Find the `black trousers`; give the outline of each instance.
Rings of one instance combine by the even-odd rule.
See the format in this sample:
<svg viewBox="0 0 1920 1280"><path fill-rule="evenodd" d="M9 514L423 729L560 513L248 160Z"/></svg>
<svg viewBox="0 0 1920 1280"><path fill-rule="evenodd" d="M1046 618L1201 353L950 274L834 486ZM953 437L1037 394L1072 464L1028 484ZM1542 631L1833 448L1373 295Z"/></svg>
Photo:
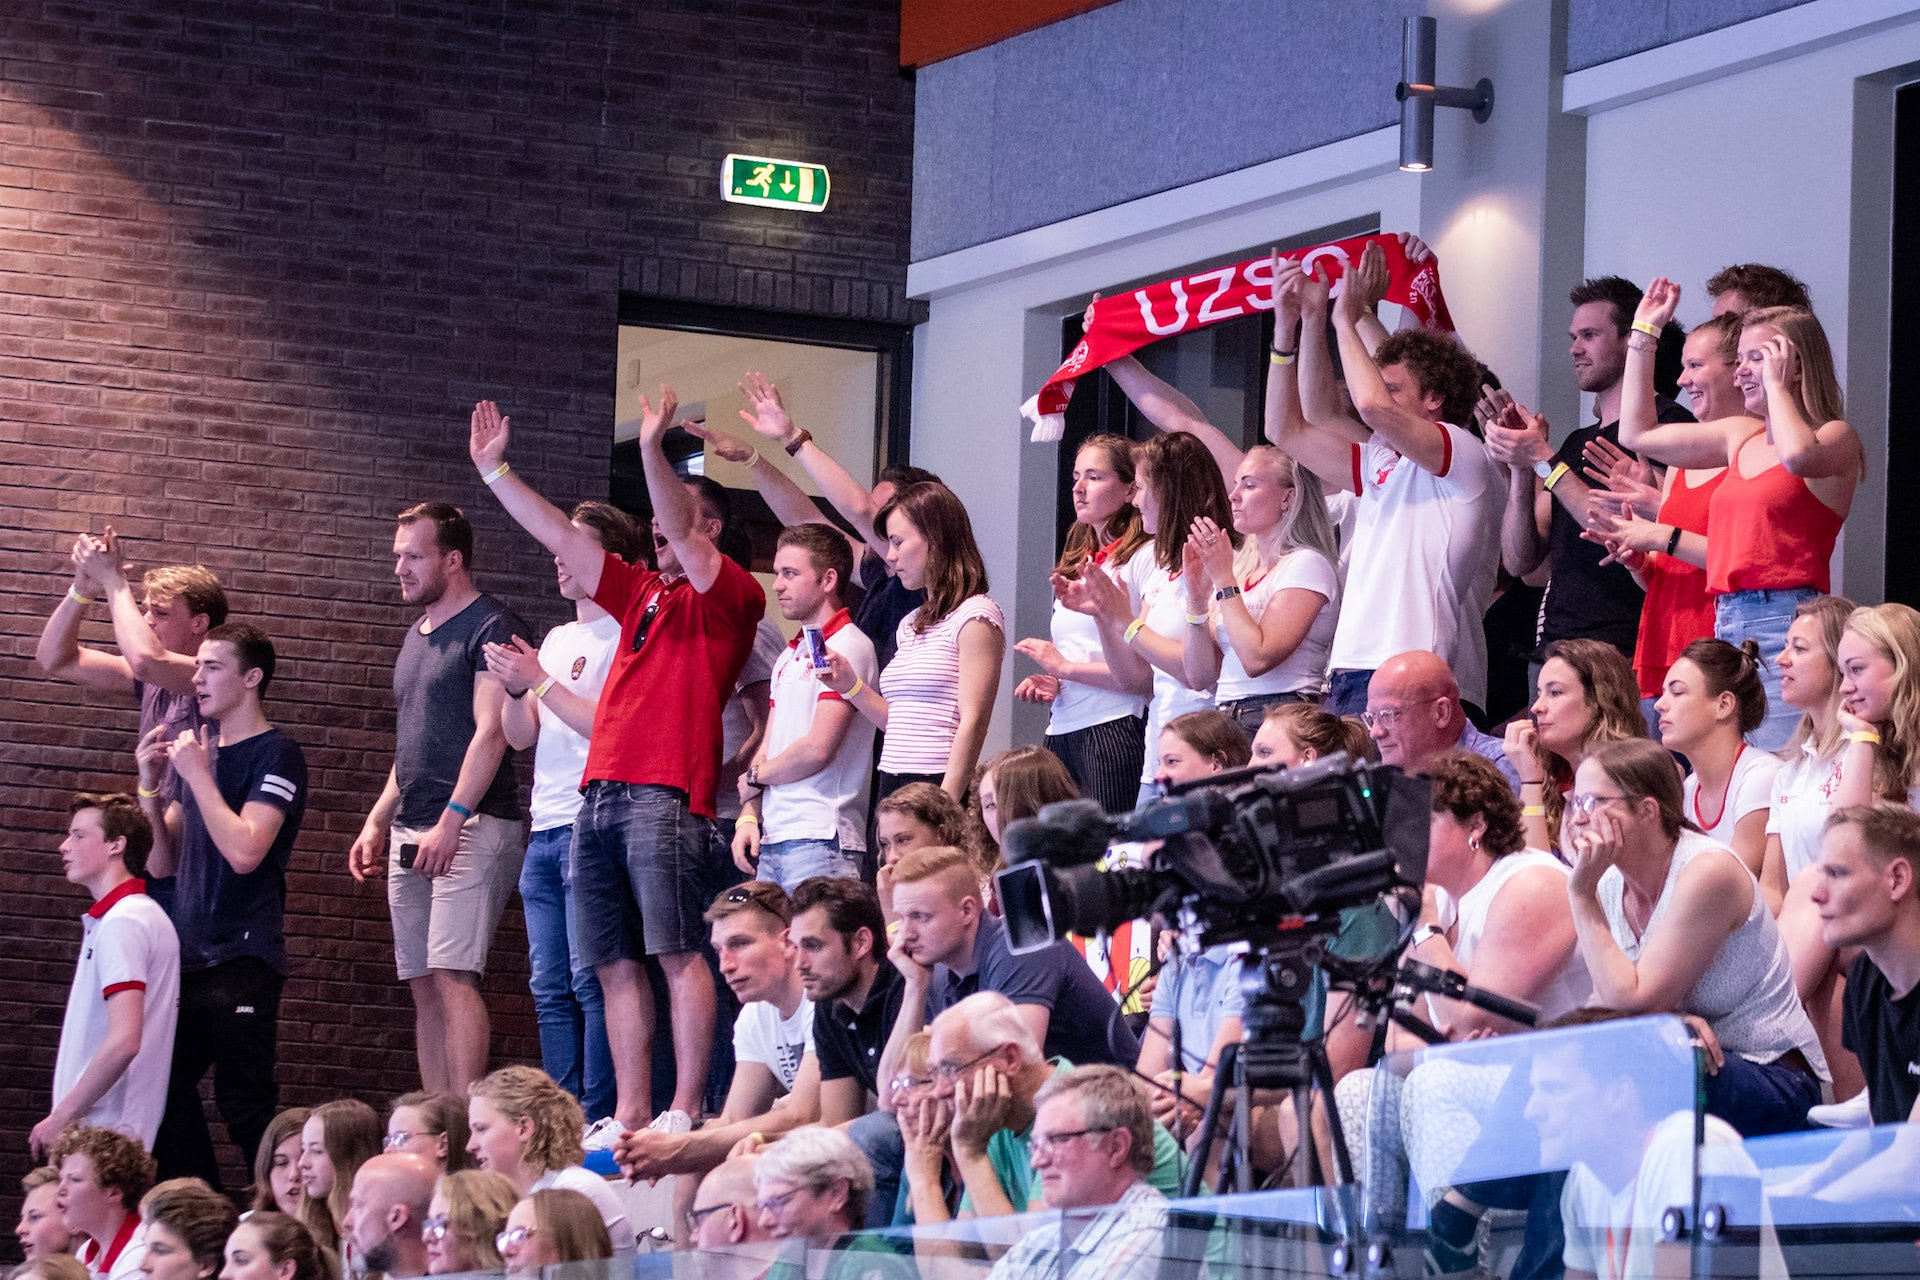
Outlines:
<svg viewBox="0 0 1920 1280"><path fill-rule="evenodd" d="M213 1069L215 1103L232 1142L240 1149L243 1165L251 1167L264 1134L279 1106L275 1076L278 1012L284 976L257 958L245 957L181 976L180 1004L167 1103L154 1148L161 1178L196 1176L220 1190L219 1165L199 1093L200 1080Z"/></svg>

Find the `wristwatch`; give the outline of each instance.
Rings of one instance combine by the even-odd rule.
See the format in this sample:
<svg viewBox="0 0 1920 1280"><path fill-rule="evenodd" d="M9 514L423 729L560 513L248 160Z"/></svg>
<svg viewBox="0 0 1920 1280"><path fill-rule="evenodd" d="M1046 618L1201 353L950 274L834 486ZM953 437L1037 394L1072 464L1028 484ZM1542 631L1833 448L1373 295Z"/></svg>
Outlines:
<svg viewBox="0 0 1920 1280"><path fill-rule="evenodd" d="M1415 949L1435 936L1444 936L1445 930L1437 924L1429 923L1418 927L1412 936L1411 947Z"/></svg>
<svg viewBox="0 0 1920 1280"><path fill-rule="evenodd" d="M1214 602L1222 602L1228 599L1242 594L1242 588L1236 584L1219 588L1213 593Z"/></svg>
<svg viewBox="0 0 1920 1280"><path fill-rule="evenodd" d="M1532 469L1535 475L1543 480L1550 476L1553 469L1551 460L1547 459L1538 460L1532 464Z"/></svg>

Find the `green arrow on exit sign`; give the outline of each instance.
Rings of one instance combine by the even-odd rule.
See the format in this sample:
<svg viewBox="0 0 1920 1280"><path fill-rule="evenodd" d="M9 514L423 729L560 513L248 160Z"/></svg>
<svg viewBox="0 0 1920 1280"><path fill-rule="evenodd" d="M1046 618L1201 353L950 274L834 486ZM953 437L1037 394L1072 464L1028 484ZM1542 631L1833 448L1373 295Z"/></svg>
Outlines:
<svg viewBox="0 0 1920 1280"><path fill-rule="evenodd" d="M829 175L825 166L796 161L729 153L725 158L722 177L722 196L729 202L817 212L826 206L829 193Z"/></svg>

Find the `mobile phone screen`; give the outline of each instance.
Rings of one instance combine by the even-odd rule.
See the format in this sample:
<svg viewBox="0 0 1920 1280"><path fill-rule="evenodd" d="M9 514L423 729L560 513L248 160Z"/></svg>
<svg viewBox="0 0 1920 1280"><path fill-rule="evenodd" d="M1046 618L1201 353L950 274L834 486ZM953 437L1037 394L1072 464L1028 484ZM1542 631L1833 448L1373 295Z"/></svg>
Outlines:
<svg viewBox="0 0 1920 1280"><path fill-rule="evenodd" d="M413 869L417 858L418 843L403 843L399 851L399 865L404 869Z"/></svg>
<svg viewBox="0 0 1920 1280"><path fill-rule="evenodd" d="M807 627L803 629L809 649L811 663L816 669L828 667L829 663L823 630L816 627Z"/></svg>

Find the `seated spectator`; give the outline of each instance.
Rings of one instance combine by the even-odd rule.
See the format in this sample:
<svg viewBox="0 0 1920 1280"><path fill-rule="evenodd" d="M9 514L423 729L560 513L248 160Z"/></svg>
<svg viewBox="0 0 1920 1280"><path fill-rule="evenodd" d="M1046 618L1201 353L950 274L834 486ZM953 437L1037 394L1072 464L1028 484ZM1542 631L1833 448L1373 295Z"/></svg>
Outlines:
<svg viewBox="0 0 1920 1280"><path fill-rule="evenodd" d="M897 914L893 906L893 869L905 854L917 849L940 847L969 848L973 840L967 813L960 802L939 787L929 783L910 783L880 800L874 807L878 864L876 887L891 938L897 927Z"/></svg>
<svg viewBox="0 0 1920 1280"><path fill-rule="evenodd" d="M1051 706L1045 747L1059 757L1077 786L1111 812L1129 810L1137 799L1150 681L1128 682L1117 677L1106 661L1096 621L1066 606L1056 594L1051 609L1050 640L1022 639L1013 648L1039 665L1043 673L1025 678L1015 690L1015 698ZM1081 442L1075 457L1070 494L1075 514L1053 572L1065 581L1096 571L1122 582L1127 566L1152 540L1133 501L1136 477L1134 444L1123 436L1099 433Z"/></svg>
<svg viewBox="0 0 1920 1280"><path fill-rule="evenodd" d="M373 1157L360 1167L353 1180L342 1237L349 1241L355 1258L366 1271L382 1273L396 1280L427 1274L427 1250L422 1232L441 1170L426 1156L397 1151Z"/></svg>
<svg viewBox="0 0 1920 1280"><path fill-rule="evenodd" d="M1731 265L1711 276L1706 283L1706 290L1713 303L1713 315L1717 317L1729 314L1738 316L1755 309L1779 307L1812 308L1808 288L1798 277L1783 269L1762 264L1745 263Z"/></svg>
<svg viewBox="0 0 1920 1280"><path fill-rule="evenodd" d="M252 1196L250 1207L252 1211L274 1210L295 1217L300 1215L301 1185L299 1166L303 1128L309 1113L307 1108L299 1107L281 1111L270 1121L256 1153Z"/></svg>
<svg viewBox="0 0 1920 1280"><path fill-rule="evenodd" d="M474 1167L468 1150L467 1107L458 1096L415 1091L395 1098L390 1110L384 1148L387 1152L404 1151L423 1156L434 1164L438 1173L456 1172Z"/></svg>
<svg viewBox="0 0 1920 1280"><path fill-rule="evenodd" d="M303 1220L320 1246L335 1249L342 1238L352 1180L361 1165L381 1152L382 1138L378 1117L368 1105L355 1099L342 1099L314 1107L303 1127L299 1167L302 1189Z"/></svg>
<svg viewBox="0 0 1920 1280"><path fill-rule="evenodd" d="M888 541L888 562L905 587L926 590L926 602L900 621L895 652L875 684L866 684L846 658L829 650L830 666L815 673L885 735L877 768L882 796L912 781L934 782L960 800L977 764L991 714L1005 648L1002 608L987 595L988 577L963 503L942 484L917 484L898 492L876 518Z"/></svg>
<svg viewBox="0 0 1920 1280"><path fill-rule="evenodd" d="M1889 603L1856 609L1849 618L1836 653L1841 674L1839 726L1848 736L1842 760L1841 781L1833 797L1837 807L1884 801L1912 804L1920 800L1920 613L1905 604Z"/></svg>
<svg viewBox="0 0 1920 1280"><path fill-rule="evenodd" d="M469 1149L482 1169L505 1175L522 1198L556 1187L582 1194L598 1211L616 1251L628 1254L635 1246L635 1232L622 1200L603 1178L582 1167L584 1114L579 1103L539 1069L512 1065L495 1071L470 1087Z"/></svg>
<svg viewBox="0 0 1920 1280"><path fill-rule="evenodd" d="M21 1179L22 1196L21 1211L14 1233L24 1261L30 1262L47 1255L71 1254L79 1243L76 1232L69 1230L58 1202L59 1170L52 1166L41 1166L32 1170Z"/></svg>
<svg viewBox="0 0 1920 1280"><path fill-rule="evenodd" d="M604 1260L614 1256L615 1249L602 1214L585 1194L564 1188L549 1188L531 1192L515 1204L496 1242L508 1276L530 1278L539 1276L545 1268L563 1264Z"/></svg>
<svg viewBox="0 0 1920 1280"><path fill-rule="evenodd" d="M867 1214L867 1201L873 1190L873 1173L860 1149L839 1130L810 1125L794 1130L761 1152L753 1161L752 1170L760 1228L774 1239L799 1238L818 1244L859 1229Z"/></svg>
<svg viewBox="0 0 1920 1280"><path fill-rule="evenodd" d="M1519 792L1521 776L1501 739L1480 732L1466 715L1457 682L1448 666L1437 654L1424 650L1413 650L1394 655L1382 663L1370 682L1365 712L1360 717L1376 746L1381 762L1411 772L1421 771L1430 755L1462 748L1491 761Z"/></svg>
<svg viewBox="0 0 1920 1280"><path fill-rule="evenodd" d="M1628 740L1605 745L1581 763L1570 799L1562 847L1572 868L1568 886L1581 955L1591 978L1596 1003L1628 1013L1695 1015L1708 1026L1705 1107L1747 1137L1801 1129L1828 1076L1818 1039L1795 990L1787 952L1755 878L1731 851L1693 830L1682 812L1680 783L1669 754L1652 742Z"/></svg>
<svg viewBox="0 0 1920 1280"><path fill-rule="evenodd" d="M1166 1223L1165 1196L1148 1181L1154 1162L1154 1121L1133 1082L1119 1069L1095 1066L1075 1069L1050 1079L1036 1096L1037 1109L1029 1142L1030 1157L1046 1207L1054 1211L1104 1209L1083 1222L1054 1217L1028 1233L995 1264L988 1280L1153 1280L1160 1274Z"/></svg>
<svg viewBox="0 0 1920 1280"><path fill-rule="evenodd" d="M1193 521L1183 553L1187 622L1183 651L1185 681L1191 688L1212 690L1216 702L1251 737L1268 707L1285 702L1319 699L1325 687L1327 654L1339 612L1338 539L1318 477L1277 449L1262 444L1249 451L1237 467L1228 492L1233 531L1242 537L1237 552L1224 530L1204 514Z"/></svg>
<svg viewBox="0 0 1920 1280"><path fill-rule="evenodd" d="M1590 640L1562 640L1549 646L1540 672L1537 697L1527 716L1508 724L1504 750L1521 778L1520 794L1527 844L1538 849L1558 848L1566 797L1579 765L1601 747L1622 740L1648 736L1630 664L1612 645Z"/></svg>
<svg viewBox="0 0 1920 1280"><path fill-rule="evenodd" d="M80 1125L63 1132L51 1153L51 1162L60 1172L59 1205L69 1230L82 1241L76 1255L95 1280L128 1280L141 1271L147 1244L136 1207L154 1182L155 1163L139 1142L117 1131Z"/></svg>
<svg viewBox="0 0 1920 1280"><path fill-rule="evenodd" d="M1221 1051L1242 1040L1245 999L1241 985L1243 949L1220 943L1192 955L1176 950L1165 959L1153 991L1148 1023L1136 1065L1137 1072L1160 1086L1149 1093L1153 1118L1167 1127L1184 1146L1196 1133L1200 1112L1210 1097Z"/></svg>
<svg viewBox="0 0 1920 1280"><path fill-rule="evenodd" d="M1176 784L1201 780L1210 775L1244 767L1251 759L1248 735L1232 717L1221 711L1209 709L1182 714L1168 722L1158 737L1155 754L1155 782L1162 791Z"/></svg>
<svg viewBox="0 0 1920 1280"><path fill-rule="evenodd" d="M790 890L807 877L818 875L856 876L866 847L866 820L874 738L841 695L820 686L804 631L783 648L770 671L771 706L765 735L744 774L743 809L733 840L733 859L742 871ZM828 651L840 654L860 680L871 684L879 675L872 641L854 626L841 601L852 574L852 557L845 536L824 523L809 523L781 530L774 558L774 595L786 620L820 631Z"/></svg>
<svg viewBox="0 0 1920 1280"><path fill-rule="evenodd" d="M743 1005L733 1030L735 1067L723 1112L699 1128L681 1135L647 1128L624 1133L613 1150L617 1163L630 1180L680 1174L674 1196L682 1211L691 1205L698 1176L724 1162L737 1143L756 1133L767 1139L820 1118L820 1071L812 1046L815 1009L796 968L797 955L790 936L792 904L779 886L766 881L750 881L719 894L706 914L722 978Z"/></svg>
<svg viewBox="0 0 1920 1280"><path fill-rule="evenodd" d="M1258 766L1294 768L1342 752L1354 761L1378 761L1379 754L1363 723L1357 718L1335 716L1310 703L1286 703L1269 708L1251 744L1250 764ZM1376 672L1375 683L1382 677Z"/></svg>
<svg viewBox="0 0 1920 1280"><path fill-rule="evenodd" d="M29 1131L28 1146L36 1154L49 1150L67 1127L81 1125L120 1130L149 1145L157 1135L166 1101L180 986L180 952L176 931L159 904L146 895L143 877L153 840L152 828L131 796L78 794L69 802L67 834L60 847L66 879L87 889L92 903L82 917L83 938L66 1007L53 1076L52 1109Z"/></svg>
<svg viewBox="0 0 1920 1280"><path fill-rule="evenodd" d="M915 1108L935 1097L935 1082L931 1067L931 1033L923 1030L908 1037L901 1051L899 1073L889 1081L885 1105L889 1114L870 1114L846 1128L868 1157L876 1176L875 1199L869 1202L868 1228L911 1225L913 1218L908 1187L902 1178L904 1139L902 1126L895 1117L915 1114ZM941 1187L949 1215L957 1208L961 1186L949 1143L942 1147Z"/></svg>
<svg viewBox="0 0 1920 1280"><path fill-rule="evenodd" d="M757 1157L734 1157L712 1170L701 1182L692 1206L685 1215L684 1236L693 1250L716 1250L773 1239L762 1225L753 1175Z"/></svg>
<svg viewBox="0 0 1920 1280"><path fill-rule="evenodd" d="M317 1242L302 1221L276 1211L262 1209L247 1216L228 1237L221 1280L339 1280L339 1263L331 1251Z"/></svg>
<svg viewBox="0 0 1920 1280"><path fill-rule="evenodd" d="M141 1268L148 1280L210 1280L222 1269L225 1243L238 1222L238 1214L231 1201L197 1178L179 1178L157 1184L142 1198L140 1209L147 1249Z"/></svg>
<svg viewBox="0 0 1920 1280"><path fill-rule="evenodd" d="M963 1000L934 1020L931 1046L934 1095L901 1120L909 1154L906 1166L915 1222L938 1222L946 1216L938 1182L939 1148L950 1143L964 1189L959 1213L978 1217L1027 1212L1033 1199L1034 1172L1029 1147L1037 1094L1049 1080L1072 1069L1072 1062L1044 1057L1017 1007L1003 995L987 990ZM1184 1164L1178 1144L1163 1127L1154 1126L1150 1181L1166 1194L1177 1188Z"/></svg>
<svg viewBox="0 0 1920 1280"><path fill-rule="evenodd" d="M813 877L798 884L790 900L793 915L788 934L796 955L796 972L814 1012L811 1028L819 1078L819 1121L830 1126L840 1126L876 1109L887 1090L879 1076L881 1057L904 998L905 986L899 970L884 959L885 929L874 889L860 881L839 877Z"/></svg>
<svg viewBox="0 0 1920 1280"><path fill-rule="evenodd" d="M1763 870L1767 837L1768 807L1779 762L1776 757L1748 746L1746 738L1766 718L1765 692L1759 673L1761 662L1756 646L1739 649L1714 638L1703 638L1687 646L1668 671L1657 705L1661 744L1685 757L1692 771L1682 785L1687 818L1711 839L1732 849L1757 877Z"/></svg>
<svg viewBox="0 0 1920 1280"><path fill-rule="evenodd" d="M84 1265L71 1255L62 1253L53 1253L27 1259L9 1273L9 1280L88 1280L89 1273Z"/></svg>
<svg viewBox="0 0 1920 1280"><path fill-rule="evenodd" d="M502 1270L504 1265L496 1243L518 1198L511 1183L502 1175L477 1169L467 1169L441 1176L436 1185L420 1232L426 1250L427 1274L433 1275Z"/></svg>

